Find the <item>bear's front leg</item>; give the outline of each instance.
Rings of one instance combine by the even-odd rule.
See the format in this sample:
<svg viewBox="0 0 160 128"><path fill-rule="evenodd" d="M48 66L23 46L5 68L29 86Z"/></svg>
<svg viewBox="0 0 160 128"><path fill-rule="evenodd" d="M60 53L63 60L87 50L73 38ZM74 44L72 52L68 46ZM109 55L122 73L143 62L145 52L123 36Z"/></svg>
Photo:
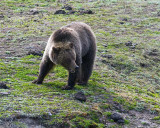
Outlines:
<svg viewBox="0 0 160 128"><path fill-rule="evenodd" d="M77 77L78 75L79 70L76 70L75 73L73 73L69 72L68 84L67 85L62 87L63 90L69 90L73 89L74 85L75 87Z"/></svg>
<svg viewBox="0 0 160 128"><path fill-rule="evenodd" d="M44 61L43 59L40 65L40 69L39 74L37 79L32 82L33 83L38 84L42 84L43 81L45 77L52 68L55 67L55 63L54 65L49 59L48 59Z"/></svg>

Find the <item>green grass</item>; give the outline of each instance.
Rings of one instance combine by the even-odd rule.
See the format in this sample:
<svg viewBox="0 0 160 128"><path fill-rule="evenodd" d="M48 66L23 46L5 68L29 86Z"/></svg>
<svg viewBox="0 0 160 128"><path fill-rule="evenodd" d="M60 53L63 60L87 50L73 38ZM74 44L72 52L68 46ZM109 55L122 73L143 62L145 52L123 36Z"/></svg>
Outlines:
<svg viewBox="0 0 160 128"><path fill-rule="evenodd" d="M82 7L93 10L95 13L91 15L80 15L76 14L72 15L54 15L54 8L59 9L64 4L60 3L58 5L52 0L47 1L41 0L35 1L27 0L2 0L0 7L4 16L4 17L1 21L0 39L2 40L2 46L6 46L8 44L13 47L13 51L16 51L17 46L21 45L23 50L23 44L28 45L31 43L35 43L48 38L52 32L62 26L74 21L80 21L85 22L90 25L95 33L97 40L97 58L95 62L95 68L87 86L82 86L76 85L74 90L65 91L60 88L65 85L66 85L68 73L63 67L57 66L45 79L43 85L36 85L31 83L36 78L38 74L41 57L30 55L26 55L19 57L12 55L12 51L8 48L4 53L6 58L0 58L0 81L7 82L7 86L11 88L8 90L0 89L0 92L11 92L6 96L0 96L0 118L10 117L16 115L21 115L42 116L51 113L49 121L44 121L45 124L53 125L56 122L65 124L72 127L104 127L104 124L99 120L103 116L108 117L115 108L113 103L118 103L126 110L135 110L140 112L147 111L160 114L160 88L159 86L160 82L159 63L158 59L160 55L155 56L145 55L146 51L152 51L152 49L158 49L160 53L159 34L158 27L160 24L157 14L160 5L159 1L152 1L153 3L145 1L119 1L115 0L105 1L105 5L102 1L86 3L70 1L69 4L73 6L75 11ZM74 99L74 94L80 90L83 91L87 97L87 101L82 103ZM35 8L38 9L40 13L36 15L30 15L30 10ZM135 49L124 44L130 41L134 46L136 43ZM108 127L122 127L117 124L114 124ZM130 121L125 119L125 125L130 125ZM112 55L112 58L103 57L105 55ZM159 120L159 115L153 119L155 120ZM15 122L17 126L23 126L23 124L19 124ZM151 8L153 13L147 13L146 10L150 12ZM110 121L106 117L106 122ZM143 67L142 64L148 65Z"/></svg>

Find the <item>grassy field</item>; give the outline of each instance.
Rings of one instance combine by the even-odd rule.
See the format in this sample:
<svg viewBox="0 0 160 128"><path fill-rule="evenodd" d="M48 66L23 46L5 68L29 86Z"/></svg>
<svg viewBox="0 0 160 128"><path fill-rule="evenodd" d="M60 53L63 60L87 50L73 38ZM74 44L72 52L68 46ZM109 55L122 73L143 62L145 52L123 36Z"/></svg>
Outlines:
<svg viewBox="0 0 160 128"><path fill-rule="evenodd" d="M67 128L71 127L84 128L135 128L139 127L150 128L158 128L160 124L160 2L155 0L151 1L144 0L112 0L84 2L78 1L70 1L63 3L52 0L1 0L0 9L0 82L6 82L9 89L0 89L0 127L5 128L27 128L36 127L43 128L47 127L56 128ZM57 66L46 78L42 85L32 84L32 81L37 78L40 63L42 56L30 55L26 54L31 50L39 50L43 52L48 38L53 31L64 25L76 21L81 21L86 23L92 27L97 39L97 55L93 73L89 81L88 86L82 86L76 85L73 90L61 90L62 86L66 85L68 73L63 67ZM62 8L67 3L76 11L82 8L92 10L95 14L82 14L78 13L72 14L53 15L55 11ZM81 102L74 99L74 94L81 90L87 97L87 102ZM119 124L113 121L110 117L114 113L118 113L124 117L124 124Z"/></svg>

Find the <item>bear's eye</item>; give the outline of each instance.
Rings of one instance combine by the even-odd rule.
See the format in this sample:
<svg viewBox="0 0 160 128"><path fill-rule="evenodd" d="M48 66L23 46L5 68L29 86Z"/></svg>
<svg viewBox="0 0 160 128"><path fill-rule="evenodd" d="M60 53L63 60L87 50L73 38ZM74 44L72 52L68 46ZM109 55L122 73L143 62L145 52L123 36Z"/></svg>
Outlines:
<svg viewBox="0 0 160 128"><path fill-rule="evenodd" d="M53 52L55 53L59 53L60 52L60 48L57 48L53 47Z"/></svg>

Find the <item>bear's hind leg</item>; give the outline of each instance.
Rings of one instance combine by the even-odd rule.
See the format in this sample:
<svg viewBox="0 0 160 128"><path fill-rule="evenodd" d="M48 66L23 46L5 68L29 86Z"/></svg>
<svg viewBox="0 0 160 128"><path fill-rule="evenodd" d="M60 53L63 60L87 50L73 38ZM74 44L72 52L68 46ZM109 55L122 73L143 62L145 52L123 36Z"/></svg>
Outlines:
<svg viewBox="0 0 160 128"><path fill-rule="evenodd" d="M81 83L77 83L80 85L87 85L89 79L92 73L94 62L94 53L92 56L88 55L87 54L84 58L83 56L82 63L82 72L81 74L82 76L81 75L82 79Z"/></svg>

